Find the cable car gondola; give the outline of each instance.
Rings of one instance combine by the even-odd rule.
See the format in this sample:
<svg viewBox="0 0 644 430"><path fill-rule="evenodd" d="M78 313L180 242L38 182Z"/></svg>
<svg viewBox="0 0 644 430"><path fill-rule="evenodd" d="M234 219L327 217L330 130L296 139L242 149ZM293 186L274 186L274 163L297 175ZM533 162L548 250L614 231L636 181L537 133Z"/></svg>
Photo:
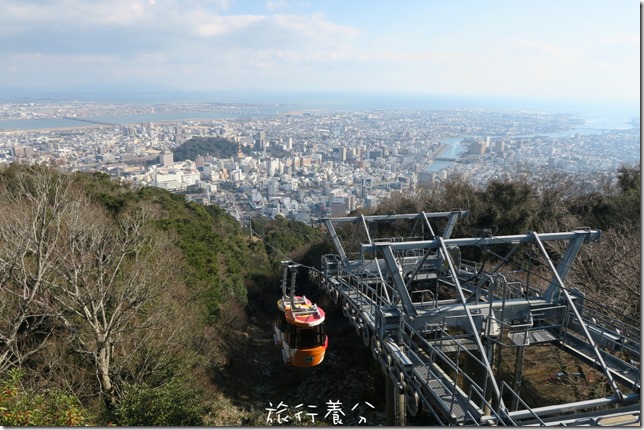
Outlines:
<svg viewBox="0 0 644 430"><path fill-rule="evenodd" d="M282 282L282 297L277 303L277 314L274 326L274 341L275 345L282 348L282 357L285 364L300 367L314 367L323 361L328 342L324 324L325 316L325 311L304 296L294 296L295 279L299 265L291 261L283 261L284 271ZM286 286L289 271L291 274L291 285L288 292Z"/></svg>

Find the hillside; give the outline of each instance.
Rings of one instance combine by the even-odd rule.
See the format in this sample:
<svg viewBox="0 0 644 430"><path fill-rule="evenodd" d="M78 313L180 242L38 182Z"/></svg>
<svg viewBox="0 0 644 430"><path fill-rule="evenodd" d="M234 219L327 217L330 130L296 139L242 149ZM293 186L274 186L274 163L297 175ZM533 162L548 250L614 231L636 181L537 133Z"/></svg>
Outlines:
<svg viewBox="0 0 644 430"><path fill-rule="evenodd" d="M64 174L41 167L11 166L0 171L0 269L2 314L0 320L0 387L3 393L0 404L7 411L0 420L1 425L263 425L269 405L306 403L324 409L326 401L340 399L346 407L369 401L375 408L369 417L370 426L384 423L384 378L376 362L341 312L328 297L308 283L304 269L298 275L299 294L305 294L326 310L330 345L324 363L313 369L296 369L283 366L279 350L272 345L272 327L280 277L280 260L291 258L306 265L318 266L320 256L333 250L324 232L282 218L252 220L252 236L220 208L187 203L183 196L152 188L133 189L102 174ZM415 197L395 195L380 206L379 213L449 210L457 206L469 209L472 215L457 225L454 235L477 236L487 227L505 233L535 231L564 231L584 224L603 229L602 241L584 248L570 277L576 287L640 320L639 224L640 166L620 169L618 182L602 192L588 194L575 189L573 178L549 178L542 183L492 181L485 189L476 189L461 181L448 182L444 186L420 191ZM417 416L410 424L428 424L427 417Z"/></svg>
<svg viewBox="0 0 644 430"><path fill-rule="evenodd" d="M330 352L324 365L310 374L283 367L279 351L272 345L272 324L275 300L279 297L280 262L287 252L306 261L318 260L325 247L321 232L286 219L257 220L253 238L244 235L236 221L217 207L187 203L183 196L152 188L132 189L100 173L67 175L43 168L13 166L0 172L0 200L8 215L0 224L0 272L7 288L0 291L2 302L14 304L0 322L0 336L15 343L0 345L0 364L7 377L0 379L0 385L14 396L0 398L0 406L10 411L2 417L2 425L143 425L223 425L262 424L268 397L293 402L306 391L313 377L327 388L306 400L324 405L323 396L335 392L333 381L346 377L349 364L356 391L354 398L365 395L375 404L381 404L372 367L361 365L369 351L353 351L351 339L340 340L353 330L328 301L308 285L302 272L302 292L319 301L336 320L328 330L337 348ZM36 259L44 263L49 290L36 283L31 260L23 260L24 273L16 273L9 263L24 247L32 247ZM29 286L33 299L17 299L16 292ZM55 409L63 411L51 419L34 411ZM31 232L42 238L42 242L29 244ZM20 216L31 221L21 225ZM90 305L90 315L81 309ZM52 252L38 252L49 246Z"/></svg>
<svg viewBox="0 0 644 430"><path fill-rule="evenodd" d="M182 144L173 150L173 157L175 161L194 160L199 156L211 156L221 159L234 157L237 155L239 148L237 143L228 139L213 137L193 137ZM249 149L242 145L242 153L249 153Z"/></svg>
<svg viewBox="0 0 644 430"><path fill-rule="evenodd" d="M186 202L183 196L152 188L133 190L100 173L65 175L45 168L12 166L0 172L0 202L5 217L0 221L0 277L3 283L0 300L4 305L0 322L0 369L4 373L12 369L20 371L2 382L10 390L23 386L25 399L48 390L83 406L82 422L132 424L145 419L141 411L128 410L126 405L156 396L159 403L149 408L162 407L167 400L183 406L179 415L165 417L156 410L156 424L200 424L211 406L193 388L202 386L204 393L213 389L207 374L226 359L228 335L245 326L246 287L271 275L264 249L242 236L237 222L217 207L206 207ZM18 412L2 424L37 424ZM185 397L186 389L192 394L179 403L176 396Z"/></svg>

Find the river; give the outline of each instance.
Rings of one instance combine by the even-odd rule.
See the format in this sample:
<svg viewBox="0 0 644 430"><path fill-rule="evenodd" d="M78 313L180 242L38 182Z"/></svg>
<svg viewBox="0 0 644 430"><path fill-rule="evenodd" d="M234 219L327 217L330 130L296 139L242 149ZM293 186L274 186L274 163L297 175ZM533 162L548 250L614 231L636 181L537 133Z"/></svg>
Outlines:
<svg viewBox="0 0 644 430"><path fill-rule="evenodd" d="M427 172L438 172L446 168L469 150L469 146L460 142L467 138L472 138L483 139L488 136L460 136L441 139L438 141L445 146L436 157L445 159L444 160L438 159L433 161L425 170ZM509 139L532 138L536 136L562 137L571 137L575 135L587 135L600 134L609 129L597 128L591 128L601 123L604 128L606 121L597 120L593 122L584 124L579 127L564 131L554 132L535 133L526 135L490 135L491 138L504 138ZM611 130L622 130L634 128L632 124L627 123L620 121L610 121ZM446 160L450 158L454 160Z"/></svg>
<svg viewBox="0 0 644 430"><path fill-rule="evenodd" d="M247 117L274 116L280 111L275 107L241 107L227 112L184 112L180 111L174 112L132 114L120 115L110 115L91 117L78 117L78 120L66 118L21 119L0 121L0 130L40 130L73 128L88 127L92 121L117 125L123 125L143 123L176 122L190 120L210 120L233 119Z"/></svg>

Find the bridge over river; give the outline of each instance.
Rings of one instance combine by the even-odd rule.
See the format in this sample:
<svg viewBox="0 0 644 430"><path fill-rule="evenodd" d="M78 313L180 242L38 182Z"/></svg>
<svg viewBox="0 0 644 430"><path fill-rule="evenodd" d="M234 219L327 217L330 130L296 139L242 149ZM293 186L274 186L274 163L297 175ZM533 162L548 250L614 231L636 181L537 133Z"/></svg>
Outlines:
<svg viewBox="0 0 644 430"><path fill-rule="evenodd" d="M121 126L122 124L113 123L91 119L86 118L66 116L62 118L64 119L87 123L92 124L110 126Z"/></svg>

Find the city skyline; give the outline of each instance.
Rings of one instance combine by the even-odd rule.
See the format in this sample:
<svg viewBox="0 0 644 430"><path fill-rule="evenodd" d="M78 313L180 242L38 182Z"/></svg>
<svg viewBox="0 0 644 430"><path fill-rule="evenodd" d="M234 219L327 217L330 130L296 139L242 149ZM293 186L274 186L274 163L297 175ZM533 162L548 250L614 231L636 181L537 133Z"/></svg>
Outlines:
<svg viewBox="0 0 644 430"><path fill-rule="evenodd" d="M19 1L1 0L1 51L6 60L0 70L0 92L33 95L39 92L73 90L107 90L120 87L127 91L207 91L257 93L268 91L290 93L317 92L350 92L414 95L443 95L540 100L568 103L610 103L640 109L640 35L639 6L632 1L556 1L522 2L511 1L467 2L421 1L303 1L289 0L243 1L227 0L174 2L167 0L86 2L74 0Z"/></svg>

